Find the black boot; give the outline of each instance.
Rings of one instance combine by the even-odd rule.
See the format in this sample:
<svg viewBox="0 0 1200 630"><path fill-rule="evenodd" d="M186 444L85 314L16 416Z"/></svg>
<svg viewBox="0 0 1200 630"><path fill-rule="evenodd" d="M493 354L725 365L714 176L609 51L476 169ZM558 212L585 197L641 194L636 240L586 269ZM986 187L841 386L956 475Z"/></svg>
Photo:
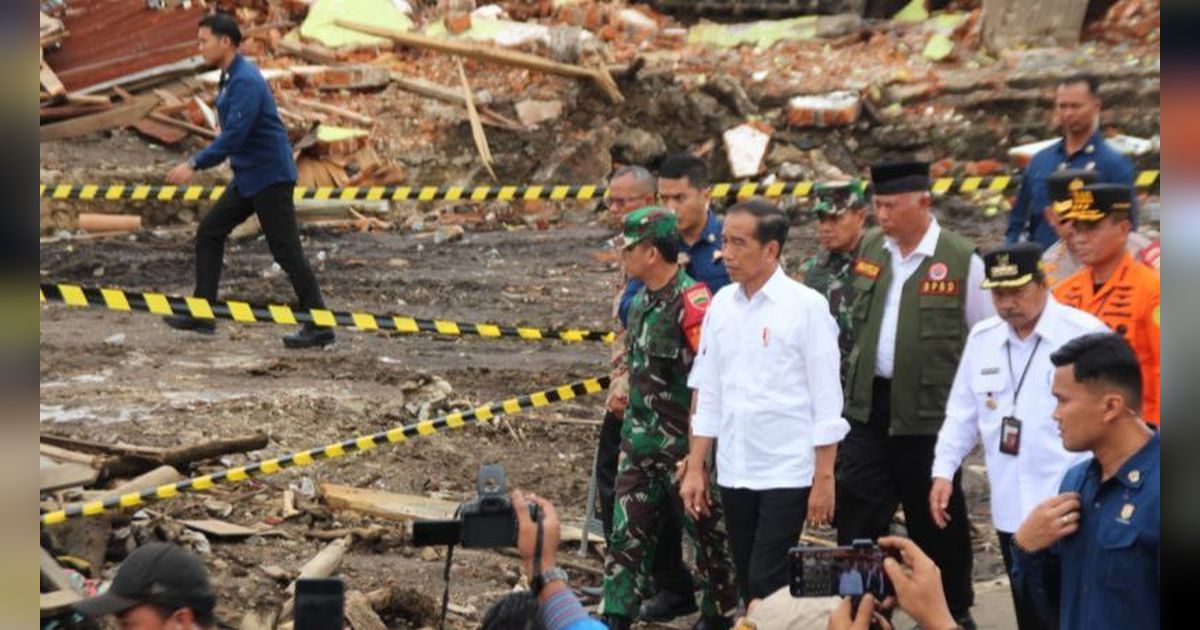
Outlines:
<svg viewBox="0 0 1200 630"><path fill-rule="evenodd" d="M211 335L215 334L215 321L211 319L199 319L188 316L178 315L171 315L163 317L163 321L170 327L177 330L192 331L202 334Z"/></svg>
<svg viewBox="0 0 1200 630"><path fill-rule="evenodd" d="M691 626L692 630L728 630L733 627L733 620L724 616L702 616Z"/></svg>
<svg viewBox="0 0 1200 630"><path fill-rule="evenodd" d="M690 594L684 595L665 590L659 590L653 596L642 603L638 618L644 621L667 622L679 617L691 614L698 610L696 605L694 596Z"/></svg>
<svg viewBox="0 0 1200 630"><path fill-rule="evenodd" d="M630 630L632 626L632 622L630 618L620 615L603 615L601 621L611 630Z"/></svg>
<svg viewBox="0 0 1200 630"><path fill-rule="evenodd" d="M331 328L321 327L306 323L301 330L296 333L283 336L284 345L288 348L293 349L298 349L314 347L321 347L333 343L335 338L334 332Z"/></svg>

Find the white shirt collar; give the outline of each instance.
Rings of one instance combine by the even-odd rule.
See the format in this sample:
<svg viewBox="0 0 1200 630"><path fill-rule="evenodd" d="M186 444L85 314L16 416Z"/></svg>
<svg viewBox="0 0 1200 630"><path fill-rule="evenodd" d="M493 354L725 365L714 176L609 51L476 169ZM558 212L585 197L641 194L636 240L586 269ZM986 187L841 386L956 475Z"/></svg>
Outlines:
<svg viewBox="0 0 1200 630"><path fill-rule="evenodd" d="M1036 325L1032 334L1023 341L1029 342L1038 337L1050 344L1060 344L1069 340L1059 325L1064 311L1067 307L1056 301L1052 293L1047 298L1045 307ZM1005 334L1000 345L1007 342L1010 338L1017 339L1015 332L1011 325L1005 323L1006 336Z"/></svg>
<svg viewBox="0 0 1200 630"><path fill-rule="evenodd" d="M931 215L929 227L915 249L909 255L909 259L914 255L919 254L924 257L930 257L934 255L941 231L940 226L936 218ZM899 247L895 240L890 237L885 237L884 247L894 254L899 255Z"/></svg>
<svg viewBox="0 0 1200 630"><path fill-rule="evenodd" d="M774 271L768 279L755 295L761 294L769 299L778 298L777 292L781 284L785 283L787 279L786 273L783 270L782 266L777 263ZM749 302L752 298L747 297L741 283L738 283L738 289L735 294L739 301L743 303Z"/></svg>

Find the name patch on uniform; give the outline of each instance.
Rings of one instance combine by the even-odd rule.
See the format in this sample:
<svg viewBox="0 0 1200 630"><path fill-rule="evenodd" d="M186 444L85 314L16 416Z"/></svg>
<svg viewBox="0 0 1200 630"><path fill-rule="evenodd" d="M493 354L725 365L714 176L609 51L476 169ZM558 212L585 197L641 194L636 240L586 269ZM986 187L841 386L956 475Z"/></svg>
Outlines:
<svg viewBox="0 0 1200 630"><path fill-rule="evenodd" d="M919 291L919 295L926 295L953 296L958 294L959 288L958 280L943 280L939 281L929 280L924 280L920 282Z"/></svg>
<svg viewBox="0 0 1200 630"><path fill-rule="evenodd" d="M858 258L855 262L853 270L857 274L873 280L877 279L881 271L880 266L864 258Z"/></svg>
<svg viewBox="0 0 1200 630"><path fill-rule="evenodd" d="M990 367L981 369L981 374L985 375L1000 374L1000 367Z"/></svg>

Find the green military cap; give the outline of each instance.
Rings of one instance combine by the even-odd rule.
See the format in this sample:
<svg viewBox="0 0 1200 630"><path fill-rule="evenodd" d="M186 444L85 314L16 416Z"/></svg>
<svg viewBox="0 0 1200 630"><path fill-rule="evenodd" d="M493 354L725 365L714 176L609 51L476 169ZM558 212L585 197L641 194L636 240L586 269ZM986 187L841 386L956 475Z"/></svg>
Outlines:
<svg viewBox="0 0 1200 630"><path fill-rule="evenodd" d="M1100 175L1094 171L1078 169L1065 169L1050 174L1046 180L1047 191L1051 202L1051 206L1057 214L1064 215L1072 208L1074 191L1081 189L1085 186L1095 183Z"/></svg>
<svg viewBox="0 0 1200 630"><path fill-rule="evenodd" d="M836 216L841 214L853 207L860 207L866 205L866 184L859 179L846 182L827 183L819 184L814 189L816 200L813 207L813 212L819 215L824 214Z"/></svg>
<svg viewBox="0 0 1200 630"><path fill-rule="evenodd" d="M1006 245L990 251L983 255L985 278L981 285L982 288L989 289L997 287L1020 287L1032 281L1041 264L1042 248L1037 242L1021 242Z"/></svg>
<svg viewBox="0 0 1200 630"><path fill-rule="evenodd" d="M1063 219L1087 222L1094 222L1099 221L1113 211L1132 211L1132 190L1129 186L1117 184L1092 184L1073 191L1072 207L1063 215Z"/></svg>
<svg viewBox="0 0 1200 630"><path fill-rule="evenodd" d="M657 206L648 206L636 210L626 215L623 228L624 247L628 248L647 238L674 235L678 234L676 214L665 208Z"/></svg>

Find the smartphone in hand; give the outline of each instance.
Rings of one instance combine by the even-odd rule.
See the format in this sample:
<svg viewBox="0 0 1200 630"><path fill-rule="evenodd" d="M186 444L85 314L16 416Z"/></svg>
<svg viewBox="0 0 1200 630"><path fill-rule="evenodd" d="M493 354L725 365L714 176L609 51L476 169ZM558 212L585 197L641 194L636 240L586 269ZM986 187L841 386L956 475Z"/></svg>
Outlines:
<svg viewBox="0 0 1200 630"><path fill-rule="evenodd" d="M789 551L790 569L789 591L793 597L824 597L837 596L858 598L867 593L873 594L878 602L895 593L882 565L883 559L888 555L896 556L894 552L882 548L868 540L856 540L851 546L821 547L802 545L793 548Z"/></svg>

